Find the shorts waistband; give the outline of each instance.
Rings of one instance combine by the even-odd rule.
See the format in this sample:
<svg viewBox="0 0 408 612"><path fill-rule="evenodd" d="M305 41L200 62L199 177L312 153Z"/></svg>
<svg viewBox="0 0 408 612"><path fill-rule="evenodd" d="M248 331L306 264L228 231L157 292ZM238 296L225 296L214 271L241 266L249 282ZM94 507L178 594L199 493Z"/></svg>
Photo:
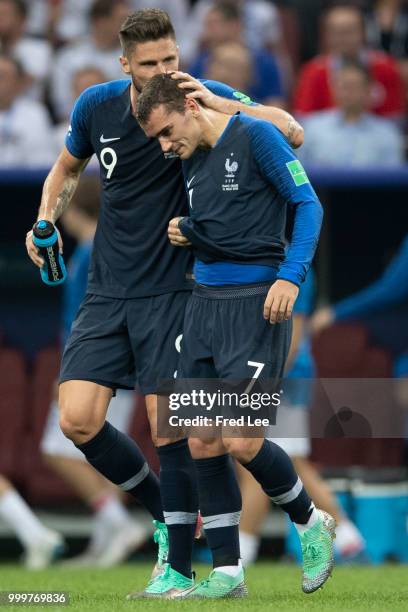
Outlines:
<svg viewBox="0 0 408 612"><path fill-rule="evenodd" d="M268 293L269 289L273 283L271 282L266 282L252 285L217 287L213 287L201 285L195 285L193 292L193 296L201 297L211 299L230 299L256 296L261 295L265 295Z"/></svg>

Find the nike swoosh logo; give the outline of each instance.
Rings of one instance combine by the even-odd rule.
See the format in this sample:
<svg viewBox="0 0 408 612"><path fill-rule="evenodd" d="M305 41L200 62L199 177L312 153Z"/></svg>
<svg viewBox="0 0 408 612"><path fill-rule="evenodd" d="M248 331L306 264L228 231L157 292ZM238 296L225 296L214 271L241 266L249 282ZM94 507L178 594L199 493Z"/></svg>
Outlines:
<svg viewBox="0 0 408 612"><path fill-rule="evenodd" d="M100 138L100 142L103 143L105 143L115 141L120 139L120 137L110 138L104 138L103 133Z"/></svg>
<svg viewBox="0 0 408 612"><path fill-rule="evenodd" d="M189 180L191 181L187 181L187 187L189 188L191 184L195 177L195 175Z"/></svg>

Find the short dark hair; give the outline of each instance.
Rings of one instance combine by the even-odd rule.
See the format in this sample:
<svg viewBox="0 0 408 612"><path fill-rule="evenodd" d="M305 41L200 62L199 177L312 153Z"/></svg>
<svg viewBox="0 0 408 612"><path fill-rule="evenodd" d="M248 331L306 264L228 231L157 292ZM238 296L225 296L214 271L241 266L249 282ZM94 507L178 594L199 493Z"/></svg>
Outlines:
<svg viewBox="0 0 408 612"><path fill-rule="evenodd" d="M98 217L100 206L101 189L99 176L91 173L84 173L81 177L71 203L71 207L76 210L80 211L92 220L96 220Z"/></svg>
<svg viewBox="0 0 408 612"><path fill-rule="evenodd" d="M25 1L26 0L0 0L0 2L8 2L8 3L13 5L21 17L24 19L27 17L28 11L27 5Z"/></svg>
<svg viewBox="0 0 408 612"><path fill-rule="evenodd" d="M90 20L93 21L96 19L110 17L112 14L116 4L119 4L114 0L95 0L90 7L88 15ZM121 4L125 2L118 2Z"/></svg>
<svg viewBox="0 0 408 612"><path fill-rule="evenodd" d="M239 21L242 17L242 12L240 7L235 0L215 0L209 8L210 11L215 11L219 12L226 21Z"/></svg>
<svg viewBox="0 0 408 612"><path fill-rule="evenodd" d="M160 105L164 105L168 113L175 112L183 113L185 106L185 97L188 90L179 87L180 79L174 79L168 74L160 74L155 76L147 82L138 98L136 117L141 124L146 124L153 110Z"/></svg>
<svg viewBox="0 0 408 612"><path fill-rule="evenodd" d="M174 28L169 16L165 11L155 8L149 8L136 11L128 16L123 23L119 32L119 36L123 51L126 56L130 54L136 44L159 40L160 39L170 37L176 39Z"/></svg>

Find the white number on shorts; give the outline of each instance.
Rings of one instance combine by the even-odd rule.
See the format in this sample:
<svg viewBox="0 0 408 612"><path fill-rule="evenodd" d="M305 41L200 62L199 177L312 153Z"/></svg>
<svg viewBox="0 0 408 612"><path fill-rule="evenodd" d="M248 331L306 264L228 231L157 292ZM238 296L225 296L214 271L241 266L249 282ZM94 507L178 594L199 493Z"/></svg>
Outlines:
<svg viewBox="0 0 408 612"><path fill-rule="evenodd" d="M256 368L256 369L251 381L247 387L244 391L244 393L249 393L249 392L252 388L254 385L256 380L259 376L265 365L265 364L260 362L248 361L247 364L248 366Z"/></svg>
<svg viewBox="0 0 408 612"><path fill-rule="evenodd" d="M111 178L113 171L117 163L117 155L115 151L110 147L105 147L100 154L100 160L102 164L107 171L107 179ZM110 161L108 164L105 158L108 154L108 162L110 156Z"/></svg>
<svg viewBox="0 0 408 612"><path fill-rule="evenodd" d="M175 343L175 347L178 353L182 352L181 351L181 343L183 335L184 334L181 334L176 338Z"/></svg>
<svg viewBox="0 0 408 612"><path fill-rule="evenodd" d="M175 341L175 347L178 353L182 352L181 351L181 343L183 335L184 334L179 334L181 335L178 335ZM173 375L175 379L176 377L177 379L177 370L176 370Z"/></svg>

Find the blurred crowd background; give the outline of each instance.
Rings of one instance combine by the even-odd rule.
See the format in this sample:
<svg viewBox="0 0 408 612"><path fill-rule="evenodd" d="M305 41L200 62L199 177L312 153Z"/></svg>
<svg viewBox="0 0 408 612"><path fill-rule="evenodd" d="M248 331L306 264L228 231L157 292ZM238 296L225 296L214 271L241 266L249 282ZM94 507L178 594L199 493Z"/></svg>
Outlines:
<svg viewBox="0 0 408 612"><path fill-rule="evenodd" d="M117 33L124 18L130 11L147 6L157 6L167 11L173 20L180 48L181 66L195 76L223 81L248 94L256 101L288 108L304 119L308 137L304 155L311 164L363 166L372 164L397 165L405 160L406 109L408 86L408 7L403 0L357 1L337 4L328 0L216 0L158 0L0 0L0 127L2 150L0 167L41 167L51 163L62 144L73 102L84 88L96 83L123 77L118 59L120 52ZM32 127L30 131L25 130L27 119Z"/></svg>
<svg viewBox="0 0 408 612"><path fill-rule="evenodd" d="M73 102L86 87L108 80L124 78L118 59L121 54L117 30L128 13L143 7L159 7L169 12L180 44L181 67L195 76L223 81L256 101L285 108L300 120L305 130L305 143L298 153L325 207L325 220L315 264L317 287L313 308L319 308L311 318L312 346L318 376L327 378L400 379L396 389L385 402L380 393L372 398L373 410L392 416L394 404L408 405L406 383L408 372L408 229L407 203L408 2L401 0L358 0L347 2L317 0L0 0L0 192L3 215L0 232L0 473L10 479L0 484L0 498L11 480L26 500L35 507L48 525L81 542L91 534L87 516L98 511L98 503L82 497L46 464L40 446L58 371L62 300L61 289L45 287L25 254L24 239L36 216L43 180L64 142ZM408 561L408 486L404 427L399 437L353 438L313 439L310 452L314 465L329 478L346 511L369 542L367 561ZM142 399L135 395L127 425L156 467ZM282 554L285 529L275 513L263 540L264 553ZM77 242L86 241L71 218L63 226L65 258L69 261ZM0 558L17 554L16 543L5 523L0 522ZM99 197L97 183L85 184L80 198L88 202ZM310 421L319 421L322 397L311 402ZM108 519L129 520L112 507ZM90 165L90 172L98 172L96 159ZM144 540L140 533L133 534L139 545Z"/></svg>

